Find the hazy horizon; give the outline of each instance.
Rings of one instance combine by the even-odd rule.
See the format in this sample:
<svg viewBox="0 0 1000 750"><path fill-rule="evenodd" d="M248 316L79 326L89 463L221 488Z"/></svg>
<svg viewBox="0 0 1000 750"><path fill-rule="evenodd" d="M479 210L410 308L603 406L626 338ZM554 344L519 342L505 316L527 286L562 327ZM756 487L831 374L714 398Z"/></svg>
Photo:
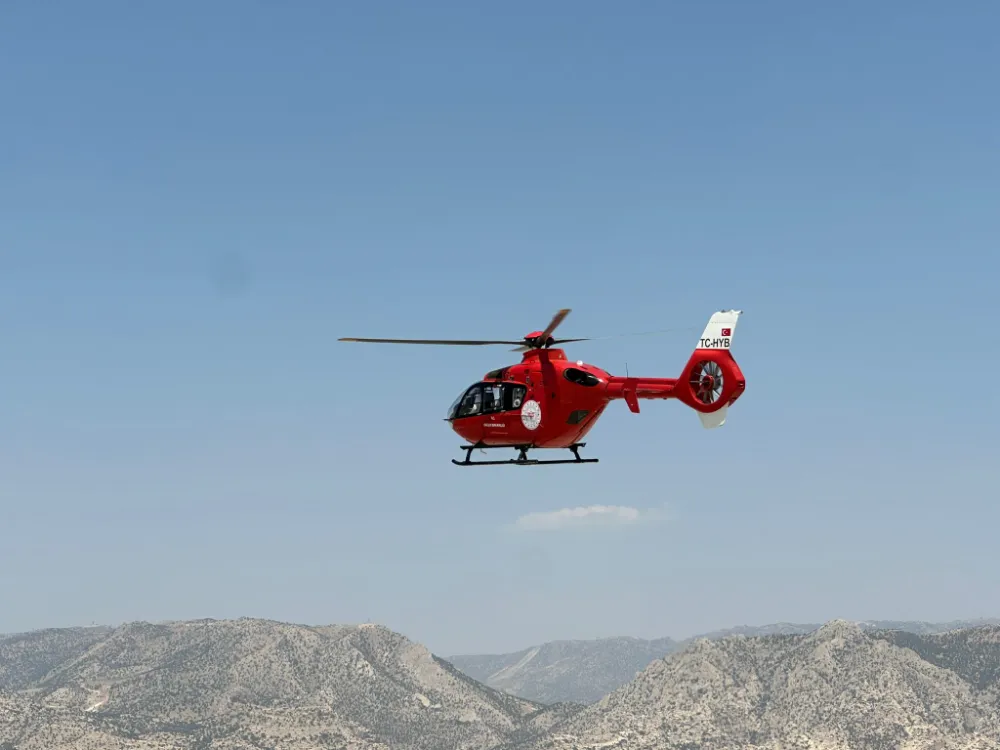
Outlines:
<svg viewBox="0 0 1000 750"><path fill-rule="evenodd" d="M801 626L821 625L840 620L862 623L883 622L904 622L937 625L994 621L1000 620L999 615L980 615L968 617L954 617L932 620L889 617L869 618L832 617L821 620L776 620L752 623L736 623L680 635L669 633L650 635L637 635L625 632L581 638L549 638L539 641L501 649L484 648L462 651L434 648L428 643L387 623L375 622L371 623L385 627L427 647L439 657L511 654L548 643L559 642L579 642L596 641L620 638L632 638L648 641L664 638L681 641L699 636L741 628L761 628L778 625ZM211 616L152 620L138 619L104 623L96 622L42 627L19 631L0 631L0 636L10 636L50 629L69 628L117 628L131 623L146 622L153 624L166 624L174 622L190 622L202 620L232 620L245 619L278 622L309 627L340 625L351 626L364 624L373 621L297 622L262 616L243 615L224 618Z"/></svg>

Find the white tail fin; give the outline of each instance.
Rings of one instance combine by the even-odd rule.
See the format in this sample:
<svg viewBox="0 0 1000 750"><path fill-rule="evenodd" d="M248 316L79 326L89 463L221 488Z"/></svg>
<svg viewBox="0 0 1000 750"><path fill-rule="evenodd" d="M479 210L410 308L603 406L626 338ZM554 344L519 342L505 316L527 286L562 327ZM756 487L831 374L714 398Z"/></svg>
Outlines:
<svg viewBox="0 0 1000 750"><path fill-rule="evenodd" d="M697 345L696 349L727 349L731 348L733 337L742 310L724 310L716 312L712 315Z"/></svg>

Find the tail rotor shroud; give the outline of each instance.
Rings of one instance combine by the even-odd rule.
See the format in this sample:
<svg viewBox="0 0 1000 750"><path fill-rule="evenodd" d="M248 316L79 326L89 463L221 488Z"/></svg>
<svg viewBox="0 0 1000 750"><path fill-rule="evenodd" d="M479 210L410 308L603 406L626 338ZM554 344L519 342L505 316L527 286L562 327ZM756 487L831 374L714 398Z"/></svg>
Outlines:
<svg viewBox="0 0 1000 750"><path fill-rule="evenodd" d="M700 402L708 406L715 404L721 398L725 384L723 371L719 364L712 360L704 360L697 363L692 369L689 382L694 397Z"/></svg>

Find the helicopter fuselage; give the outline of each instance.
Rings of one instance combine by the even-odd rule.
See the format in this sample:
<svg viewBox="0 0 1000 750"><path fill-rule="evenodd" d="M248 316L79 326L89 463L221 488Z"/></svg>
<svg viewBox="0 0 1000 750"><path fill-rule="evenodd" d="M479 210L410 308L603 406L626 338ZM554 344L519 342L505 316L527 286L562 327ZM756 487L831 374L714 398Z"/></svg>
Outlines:
<svg viewBox="0 0 1000 750"><path fill-rule="evenodd" d="M600 368L580 361L569 361L562 349L536 349L525 352L522 362L487 373L482 380L469 386L453 403L446 418L456 433L471 445L494 446L528 446L536 448L565 448L579 443L593 427L611 400L624 399L632 412L639 412L639 400L677 398L698 411L712 412L734 401L742 392L745 382L728 350L701 350L700 361L717 361L727 373L727 396L707 405L696 397L699 380L690 383L676 378L647 378L615 376ZM688 374L695 364L693 356L684 371Z"/></svg>

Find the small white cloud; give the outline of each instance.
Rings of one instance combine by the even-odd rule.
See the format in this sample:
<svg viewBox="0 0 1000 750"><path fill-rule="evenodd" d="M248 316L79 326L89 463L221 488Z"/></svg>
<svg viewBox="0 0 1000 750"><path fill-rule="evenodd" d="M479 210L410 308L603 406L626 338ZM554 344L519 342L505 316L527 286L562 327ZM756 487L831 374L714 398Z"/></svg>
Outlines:
<svg viewBox="0 0 1000 750"><path fill-rule="evenodd" d="M565 508L554 511L529 513L518 518L515 525L519 529L529 531L550 531L588 527L586 528L631 525L658 518L658 514L626 506L593 505L583 507Z"/></svg>

